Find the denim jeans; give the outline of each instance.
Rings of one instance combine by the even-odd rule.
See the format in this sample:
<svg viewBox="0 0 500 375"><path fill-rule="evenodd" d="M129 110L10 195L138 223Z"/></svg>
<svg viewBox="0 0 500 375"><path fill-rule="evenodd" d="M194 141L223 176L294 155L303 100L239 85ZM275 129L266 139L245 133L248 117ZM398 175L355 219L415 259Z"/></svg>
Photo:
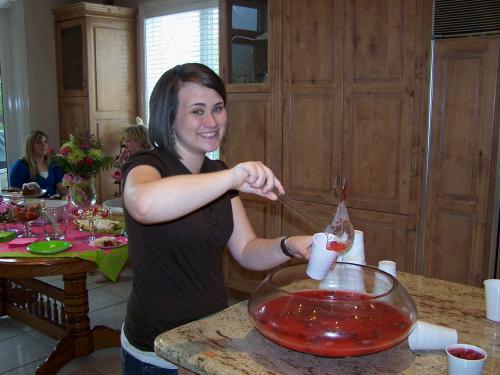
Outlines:
<svg viewBox="0 0 500 375"><path fill-rule="evenodd" d="M124 375L178 375L178 369L166 369L155 366L141 361L137 359L122 348L121 352L123 368L122 373Z"/></svg>

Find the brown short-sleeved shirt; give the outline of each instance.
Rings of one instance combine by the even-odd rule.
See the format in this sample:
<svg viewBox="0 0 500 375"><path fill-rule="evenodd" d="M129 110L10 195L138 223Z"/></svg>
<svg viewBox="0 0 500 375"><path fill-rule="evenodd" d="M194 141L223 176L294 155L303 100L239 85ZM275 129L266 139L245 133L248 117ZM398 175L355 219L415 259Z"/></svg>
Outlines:
<svg viewBox="0 0 500 375"><path fill-rule="evenodd" d="M136 222L125 209L126 226L128 235L129 256L134 272L133 287L129 297L124 330L127 338L132 345L144 351L154 351L153 343L156 336L167 330L219 311L227 306L222 266L222 253L233 231L233 219L230 199L238 194L234 191L230 191L211 203L179 219L159 224L147 225ZM140 165L149 165L158 170L162 177L191 173L176 157L160 151L148 150L133 155L123 168L124 176L134 167ZM209 173L227 168L223 162L205 159L200 173Z"/></svg>

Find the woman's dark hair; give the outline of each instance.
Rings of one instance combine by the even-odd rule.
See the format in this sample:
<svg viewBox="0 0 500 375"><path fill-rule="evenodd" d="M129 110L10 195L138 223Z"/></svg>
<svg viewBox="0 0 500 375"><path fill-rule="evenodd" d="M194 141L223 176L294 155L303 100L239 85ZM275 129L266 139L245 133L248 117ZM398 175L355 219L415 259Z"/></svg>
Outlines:
<svg viewBox="0 0 500 375"><path fill-rule="evenodd" d="M177 157L180 157L175 150L175 142L173 124L176 117L179 103L178 95L183 83L188 82L196 83L208 88L215 90L222 98L225 105L226 101L226 92L224 84L220 77L212 70L208 67L202 64L196 63L187 63L182 65L178 65L165 72L160 78L153 89L150 99L149 106L149 138L154 148L160 150L165 151Z"/></svg>

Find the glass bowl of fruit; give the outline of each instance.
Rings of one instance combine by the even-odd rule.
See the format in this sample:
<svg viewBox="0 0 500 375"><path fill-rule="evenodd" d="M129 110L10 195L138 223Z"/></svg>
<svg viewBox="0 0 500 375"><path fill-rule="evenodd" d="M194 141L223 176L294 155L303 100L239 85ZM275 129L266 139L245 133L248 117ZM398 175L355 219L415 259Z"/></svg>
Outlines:
<svg viewBox="0 0 500 375"><path fill-rule="evenodd" d="M326 279L321 281L311 279L305 273L307 264L297 264L276 271L270 274L251 295L248 304L248 310L252 323L261 334L275 343L292 350L325 357L345 357L366 355L386 350L397 345L406 339L413 329L417 320L416 308L410 295L393 276L374 267L348 263L337 262L330 271Z"/></svg>
<svg viewBox="0 0 500 375"><path fill-rule="evenodd" d="M35 204L31 204L26 202L21 202L12 206L12 215L16 222L24 225L24 232L18 237L27 238L34 238L38 236L32 233L31 224L40 217L41 207L39 203Z"/></svg>

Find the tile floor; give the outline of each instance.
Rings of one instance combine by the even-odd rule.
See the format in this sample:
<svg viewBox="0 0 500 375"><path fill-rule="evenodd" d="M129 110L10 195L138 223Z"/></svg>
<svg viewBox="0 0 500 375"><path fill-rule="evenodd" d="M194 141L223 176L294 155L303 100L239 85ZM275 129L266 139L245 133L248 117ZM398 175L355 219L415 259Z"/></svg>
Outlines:
<svg viewBox="0 0 500 375"><path fill-rule="evenodd" d="M25 325L9 317L0 317L0 375L33 375L38 367L50 353L56 344L56 340ZM118 282L114 283L95 283L95 275L88 275L87 286L89 298L89 314L92 326L103 325L119 330L125 317L126 307L126 302L132 283L132 272L126 268L122 273ZM111 348L97 351L86 357L73 360L59 371L57 375L121 375L121 362L119 348ZM41 279L59 287L63 288L62 277L47 277ZM236 299L231 299L230 303L240 302Z"/></svg>

